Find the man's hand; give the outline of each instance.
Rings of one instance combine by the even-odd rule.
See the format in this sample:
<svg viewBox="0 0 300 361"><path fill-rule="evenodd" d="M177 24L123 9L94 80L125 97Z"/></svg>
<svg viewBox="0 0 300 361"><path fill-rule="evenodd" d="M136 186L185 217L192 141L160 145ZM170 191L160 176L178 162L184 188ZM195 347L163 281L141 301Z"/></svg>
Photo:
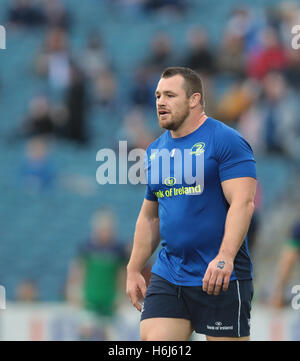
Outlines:
<svg viewBox="0 0 300 361"><path fill-rule="evenodd" d="M142 308L140 302L139 304L139 300L144 299L146 295L146 283L144 278L140 272L127 271L127 285L126 292L129 297L131 302L136 309L141 312Z"/></svg>
<svg viewBox="0 0 300 361"><path fill-rule="evenodd" d="M233 262L231 258L227 258L223 256L218 255L217 257L210 262L207 269L203 279L203 290L209 294L218 295L223 284L223 291L227 290L229 285L230 277L232 273L233 269Z"/></svg>

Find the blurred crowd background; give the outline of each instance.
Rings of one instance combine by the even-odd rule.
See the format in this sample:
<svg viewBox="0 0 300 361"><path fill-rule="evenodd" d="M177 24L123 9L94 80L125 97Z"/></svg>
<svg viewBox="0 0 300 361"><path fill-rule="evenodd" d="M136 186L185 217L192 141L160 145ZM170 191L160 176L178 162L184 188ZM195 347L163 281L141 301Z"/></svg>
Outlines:
<svg viewBox="0 0 300 361"><path fill-rule="evenodd" d="M127 140L129 149L147 147L161 132L157 124L154 91L162 70L169 66L187 66L199 72L204 84L206 113L222 121L241 132L251 145L256 157L259 183L256 199L256 209L249 233L249 244L254 266L255 297L254 308L260 316L254 319L254 329L264 330L263 339L300 339L300 320L291 306L292 287L300 283L299 255L300 251L300 107L300 51L292 48L292 27L300 23L300 1L234 0L0 0L0 24L6 27L6 50L0 50L0 162L1 166L0 189L0 284L5 286L8 308L1 311L0 332L1 338L46 339L138 339L139 314L129 304L125 294L126 263L130 253L136 219L144 196L144 185L100 185L96 182L97 152L104 148L114 149L118 156L119 140ZM271 307L288 311L288 316L264 318ZM256 319L265 320L263 327L257 327ZM148 280L151 261L144 272Z"/></svg>

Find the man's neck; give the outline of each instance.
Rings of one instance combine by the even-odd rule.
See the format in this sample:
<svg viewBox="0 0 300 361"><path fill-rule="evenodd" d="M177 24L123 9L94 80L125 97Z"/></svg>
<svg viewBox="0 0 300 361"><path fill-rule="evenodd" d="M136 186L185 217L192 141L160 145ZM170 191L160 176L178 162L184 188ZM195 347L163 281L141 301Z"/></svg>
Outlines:
<svg viewBox="0 0 300 361"><path fill-rule="evenodd" d="M178 138L183 137L193 132L199 128L206 120L208 118L204 112L203 110L202 112L198 112L189 116L177 130L172 130L170 131L172 138Z"/></svg>

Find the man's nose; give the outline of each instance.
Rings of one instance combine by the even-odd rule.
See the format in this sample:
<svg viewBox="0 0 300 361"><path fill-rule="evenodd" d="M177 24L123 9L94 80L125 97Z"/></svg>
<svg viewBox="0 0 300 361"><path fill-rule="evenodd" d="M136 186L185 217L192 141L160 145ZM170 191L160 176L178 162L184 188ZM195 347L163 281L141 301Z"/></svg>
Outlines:
<svg viewBox="0 0 300 361"><path fill-rule="evenodd" d="M157 100L157 104L158 106L162 106L166 105L166 98L162 96Z"/></svg>

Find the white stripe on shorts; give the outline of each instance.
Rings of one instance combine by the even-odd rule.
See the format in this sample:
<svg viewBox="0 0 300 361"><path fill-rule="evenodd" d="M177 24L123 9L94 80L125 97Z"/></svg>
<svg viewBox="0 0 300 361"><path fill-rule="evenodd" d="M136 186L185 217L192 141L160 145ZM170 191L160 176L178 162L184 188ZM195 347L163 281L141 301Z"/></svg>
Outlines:
<svg viewBox="0 0 300 361"><path fill-rule="evenodd" d="M239 303L238 312L238 337L240 337L240 317L241 305L240 290L239 286L239 282L237 279L237 290Z"/></svg>

